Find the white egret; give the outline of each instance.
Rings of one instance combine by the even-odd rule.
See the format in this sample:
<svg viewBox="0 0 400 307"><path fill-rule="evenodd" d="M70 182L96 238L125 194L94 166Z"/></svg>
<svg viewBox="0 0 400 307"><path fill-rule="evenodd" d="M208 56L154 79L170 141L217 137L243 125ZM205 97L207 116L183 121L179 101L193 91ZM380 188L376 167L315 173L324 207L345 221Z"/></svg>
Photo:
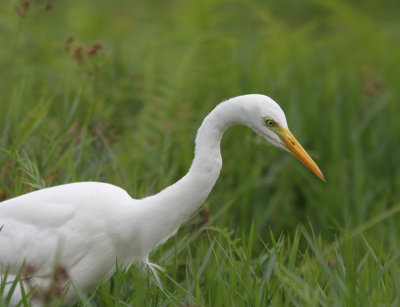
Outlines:
<svg viewBox="0 0 400 307"><path fill-rule="evenodd" d="M303 148L289 131L284 113L276 102L264 95L252 94L233 98L218 104L204 120L196 135L194 159L188 173L178 181L157 194L141 199L134 199L124 190L111 184L96 182L83 182L66 184L35 191L0 203L0 276L4 276L6 268L8 268L8 282L13 280L23 264L34 268L29 283L43 288L50 283L55 263L62 265L67 270L70 280L76 288L84 291L95 287L99 280L110 278L116 269L116 263L127 268L135 261L148 262L149 253L175 233L183 222L194 213L205 200L218 178L222 165L220 149L220 141L227 128L233 125L246 125L271 143L292 153L321 179L325 181L323 174ZM66 302L74 301L75 293L70 286L65 298ZM18 286L14 291L12 303L17 303L22 296Z"/></svg>

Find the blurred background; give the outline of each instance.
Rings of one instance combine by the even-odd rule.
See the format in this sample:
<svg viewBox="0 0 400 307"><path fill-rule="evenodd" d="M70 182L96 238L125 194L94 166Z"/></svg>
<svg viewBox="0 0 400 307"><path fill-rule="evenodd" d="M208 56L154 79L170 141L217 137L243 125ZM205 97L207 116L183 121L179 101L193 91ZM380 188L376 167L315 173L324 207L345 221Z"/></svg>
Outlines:
<svg viewBox="0 0 400 307"><path fill-rule="evenodd" d="M326 245L343 234L362 229L370 245L389 251L399 251L400 174L397 170L400 160L400 106L399 102L400 66L400 2L396 0L377 1L369 0L345 1L323 0L274 1L214 0L192 1L136 1L72 0L66 1L2 0L0 7L0 199L6 199L36 188L74 181L104 181L123 187L136 198L155 193L182 177L190 166L193 155L195 133L203 118L221 101L241 94L256 93L268 95L279 103L285 112L290 129L307 150L327 177L327 184L321 181L290 155L269 145L245 127L232 127L225 135L221 145L224 165L219 180L200 212L184 225L178 235L153 255L153 260L168 267L165 252L189 236L195 241L205 240L199 232L194 237L193 232L203 226L233 231L233 236L246 242L250 232L255 237L250 249L255 254L262 252L272 239L283 234L292 237L300 225L313 230ZM299 246L307 249L307 242L301 241Z"/></svg>

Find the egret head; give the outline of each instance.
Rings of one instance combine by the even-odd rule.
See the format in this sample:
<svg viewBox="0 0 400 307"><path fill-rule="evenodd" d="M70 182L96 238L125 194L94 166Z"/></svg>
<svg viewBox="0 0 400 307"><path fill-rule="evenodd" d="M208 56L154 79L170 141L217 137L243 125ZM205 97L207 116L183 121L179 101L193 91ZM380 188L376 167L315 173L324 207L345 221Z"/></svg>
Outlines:
<svg viewBox="0 0 400 307"><path fill-rule="evenodd" d="M285 114L277 103L269 97L262 95L246 95L246 101L250 101L254 105L248 110L251 111L245 115L251 122L247 121L247 124L255 131L269 142L276 146L281 148L291 153L295 156L317 176L322 180L327 181L318 167L289 130L286 120Z"/></svg>

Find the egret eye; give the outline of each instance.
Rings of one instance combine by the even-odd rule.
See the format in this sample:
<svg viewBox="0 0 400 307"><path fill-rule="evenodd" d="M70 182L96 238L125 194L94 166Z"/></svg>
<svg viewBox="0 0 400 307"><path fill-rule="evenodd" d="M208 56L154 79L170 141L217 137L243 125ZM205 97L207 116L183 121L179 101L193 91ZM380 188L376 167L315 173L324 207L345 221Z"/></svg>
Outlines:
<svg viewBox="0 0 400 307"><path fill-rule="evenodd" d="M265 125L266 123L267 127L271 128L272 127L276 124L275 123L272 119L268 118L265 119Z"/></svg>

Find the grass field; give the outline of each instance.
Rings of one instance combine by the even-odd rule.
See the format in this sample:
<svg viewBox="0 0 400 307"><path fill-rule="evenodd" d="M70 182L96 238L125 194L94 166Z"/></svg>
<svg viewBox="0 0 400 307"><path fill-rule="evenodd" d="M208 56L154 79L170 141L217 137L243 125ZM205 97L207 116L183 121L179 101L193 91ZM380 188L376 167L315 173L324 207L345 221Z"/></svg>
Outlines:
<svg viewBox="0 0 400 307"><path fill-rule="evenodd" d="M151 254L151 261L166 269L159 273L162 289L139 264L125 272L120 272L80 300L83 306L400 306L400 300L400 108L400 1L338 1L328 0L271 1L219 0L185 1L110 1L100 0L38 1L2 0L0 6L0 199L7 199L41 187L76 181L104 181L120 186L137 198L158 192L184 175L192 161L195 133L203 118L221 100L247 93L263 93L278 101L286 113L289 126L327 176L325 185L292 156L267 144L246 127L231 127L222 141L223 168L219 180L202 209L183 225L178 234ZM31 305L28 296L24 305Z"/></svg>

